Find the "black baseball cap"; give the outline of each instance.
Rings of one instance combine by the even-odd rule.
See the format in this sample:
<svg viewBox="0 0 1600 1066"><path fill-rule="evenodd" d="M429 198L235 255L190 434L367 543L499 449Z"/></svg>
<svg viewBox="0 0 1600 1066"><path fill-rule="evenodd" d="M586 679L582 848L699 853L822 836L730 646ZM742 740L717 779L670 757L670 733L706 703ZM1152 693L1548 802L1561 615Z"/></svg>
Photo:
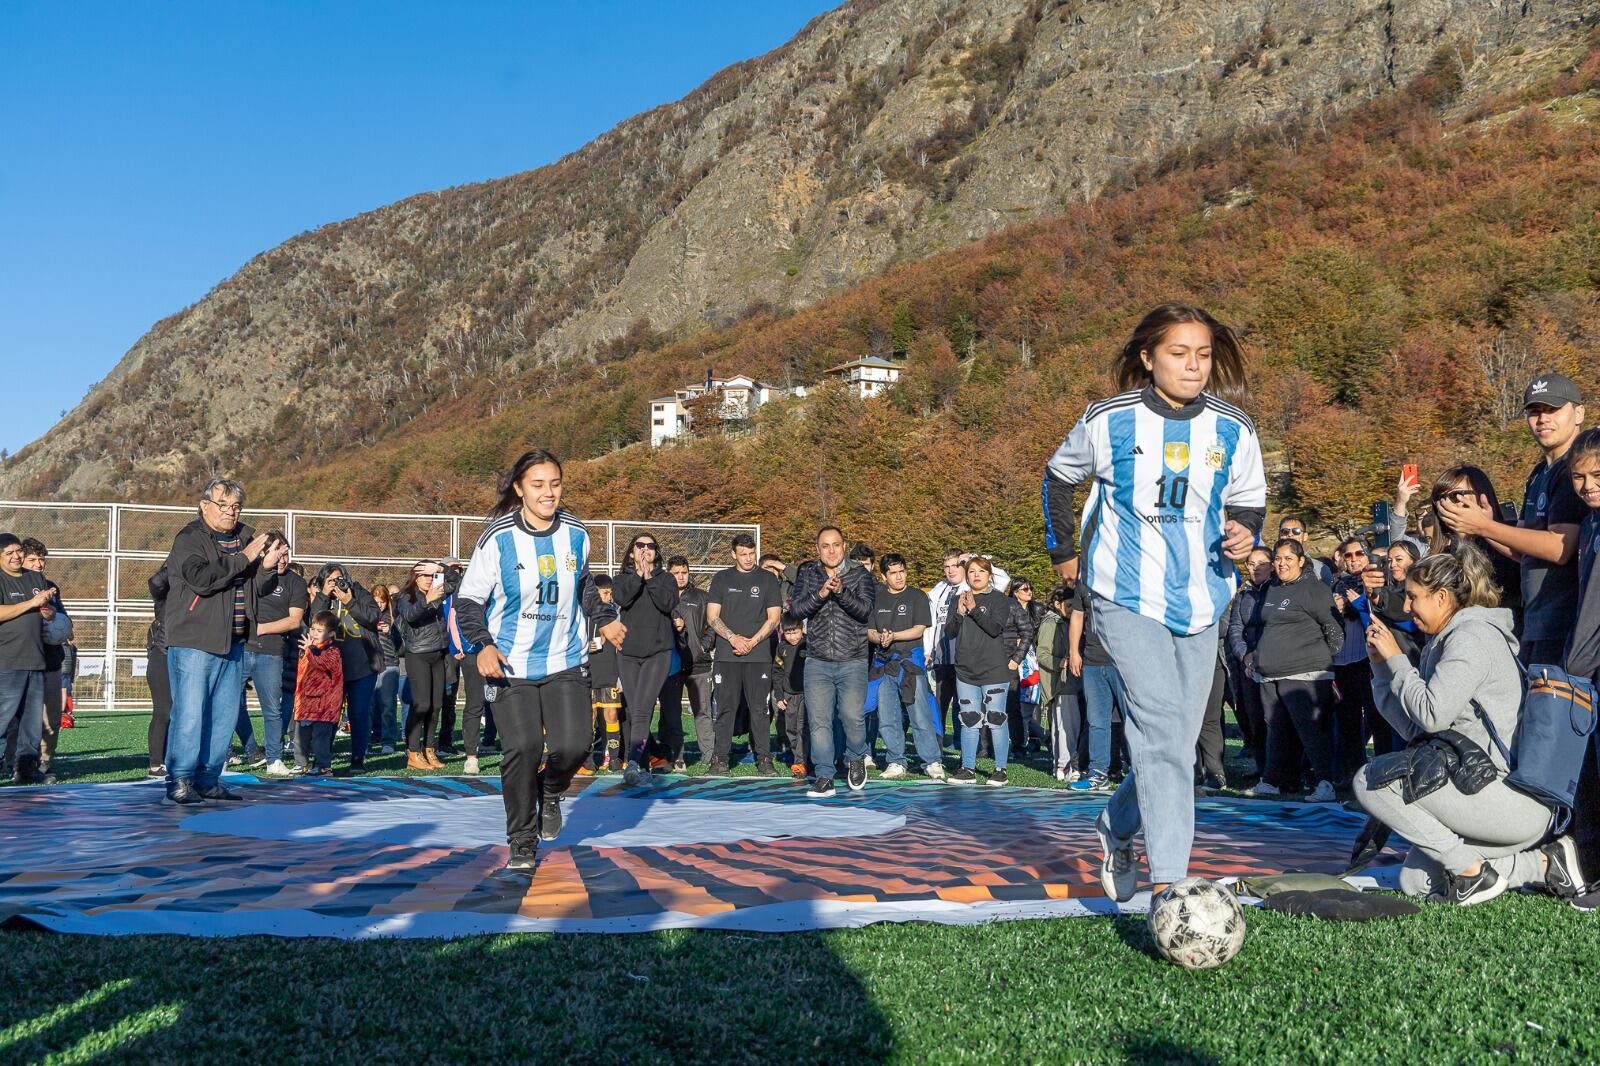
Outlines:
<svg viewBox="0 0 1600 1066"><path fill-rule="evenodd" d="M1584 401L1578 386L1569 378L1558 373L1539 374L1529 384L1525 390L1523 404L1525 409L1535 405L1542 405L1558 408L1568 404L1581 405Z"/></svg>

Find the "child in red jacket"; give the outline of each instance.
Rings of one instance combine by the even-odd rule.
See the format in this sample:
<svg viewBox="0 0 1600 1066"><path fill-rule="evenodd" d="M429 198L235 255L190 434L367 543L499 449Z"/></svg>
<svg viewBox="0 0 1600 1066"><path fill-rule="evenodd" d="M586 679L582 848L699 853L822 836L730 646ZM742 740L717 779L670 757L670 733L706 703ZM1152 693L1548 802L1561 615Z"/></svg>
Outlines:
<svg viewBox="0 0 1600 1066"><path fill-rule="evenodd" d="M315 777L330 773L333 735L339 719L343 700L343 676L340 652L332 640L339 623L331 612L323 611L313 616L297 671L293 714L297 723L296 768L298 773L306 773L308 760L315 760L308 773Z"/></svg>

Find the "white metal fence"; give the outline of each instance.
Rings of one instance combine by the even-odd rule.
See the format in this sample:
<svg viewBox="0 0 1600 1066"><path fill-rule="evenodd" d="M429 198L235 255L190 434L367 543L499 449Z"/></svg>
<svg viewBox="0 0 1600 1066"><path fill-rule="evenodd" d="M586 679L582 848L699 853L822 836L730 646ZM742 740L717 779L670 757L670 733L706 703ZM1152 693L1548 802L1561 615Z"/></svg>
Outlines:
<svg viewBox="0 0 1600 1066"><path fill-rule="evenodd" d="M50 550L47 575L60 586L67 609L73 618L80 664L73 691L76 708L87 711L144 709L151 704L145 676L147 631L154 612L146 583L165 558L176 531L198 514L194 508L177 506L0 501L0 530L42 540ZM419 559L469 558L484 522L481 516L388 514L248 508L241 519L258 530L280 529L291 542L296 560L313 570L325 562L346 563L355 579L368 586L379 578L399 584L409 566ZM593 567L614 573L634 535L650 531L660 545L662 559L683 554L697 574L708 574L730 564L729 538L740 531L752 534L760 547L759 524L693 524L584 519L593 539Z"/></svg>

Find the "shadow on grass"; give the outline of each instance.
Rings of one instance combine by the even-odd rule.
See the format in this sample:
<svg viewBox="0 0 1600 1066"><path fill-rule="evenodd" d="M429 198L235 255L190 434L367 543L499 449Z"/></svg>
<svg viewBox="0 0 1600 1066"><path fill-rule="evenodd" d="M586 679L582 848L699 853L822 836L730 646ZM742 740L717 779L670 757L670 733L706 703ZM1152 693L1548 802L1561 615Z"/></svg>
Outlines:
<svg viewBox="0 0 1600 1066"><path fill-rule="evenodd" d="M629 936L504 935L443 942L67 937L31 931L0 935L0 1061L113 1056L117 1062L226 1061L269 1051L275 1059L327 1061L336 1048L370 1062L447 1060L663 1062L724 1061L883 1062L895 1047L887 1024L862 985L817 934L769 936L691 931Z"/></svg>

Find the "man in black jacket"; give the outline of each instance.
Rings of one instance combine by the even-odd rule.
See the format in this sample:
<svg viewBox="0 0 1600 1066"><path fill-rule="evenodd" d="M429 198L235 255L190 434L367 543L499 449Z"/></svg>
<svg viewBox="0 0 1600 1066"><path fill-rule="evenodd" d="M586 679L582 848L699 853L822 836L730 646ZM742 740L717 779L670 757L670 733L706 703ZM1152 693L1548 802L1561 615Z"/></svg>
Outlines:
<svg viewBox="0 0 1600 1066"><path fill-rule="evenodd" d="M791 614L808 622L807 637L808 655L804 685L815 777L809 798L828 798L834 794L835 756L833 730L836 716L845 730L847 781L852 791L864 789L866 747L864 709L868 673L867 650L867 624L871 619L877 589L872 574L861 566L846 566L845 541L839 528L828 525L818 532L818 558L799 567L791 601Z"/></svg>
<svg viewBox="0 0 1600 1066"><path fill-rule="evenodd" d="M707 593L693 583L688 559L682 555L668 559L667 568L678 588L678 603L673 612L673 623L680 670L666 679L661 696L660 740L673 773L684 773L687 768L684 751L685 745L681 714L684 692L688 693L701 760L710 760L715 749L715 736L712 715L712 634L706 620Z"/></svg>
<svg viewBox="0 0 1600 1066"><path fill-rule="evenodd" d="M256 597L264 584L273 579L284 546L238 521L245 495L242 486L228 479L213 478L200 496L199 518L178 531L167 559L170 587L165 607L168 666L173 699L167 746L166 801L189 807L210 800L240 800L220 782L243 693L242 659L250 619L254 617Z"/></svg>

